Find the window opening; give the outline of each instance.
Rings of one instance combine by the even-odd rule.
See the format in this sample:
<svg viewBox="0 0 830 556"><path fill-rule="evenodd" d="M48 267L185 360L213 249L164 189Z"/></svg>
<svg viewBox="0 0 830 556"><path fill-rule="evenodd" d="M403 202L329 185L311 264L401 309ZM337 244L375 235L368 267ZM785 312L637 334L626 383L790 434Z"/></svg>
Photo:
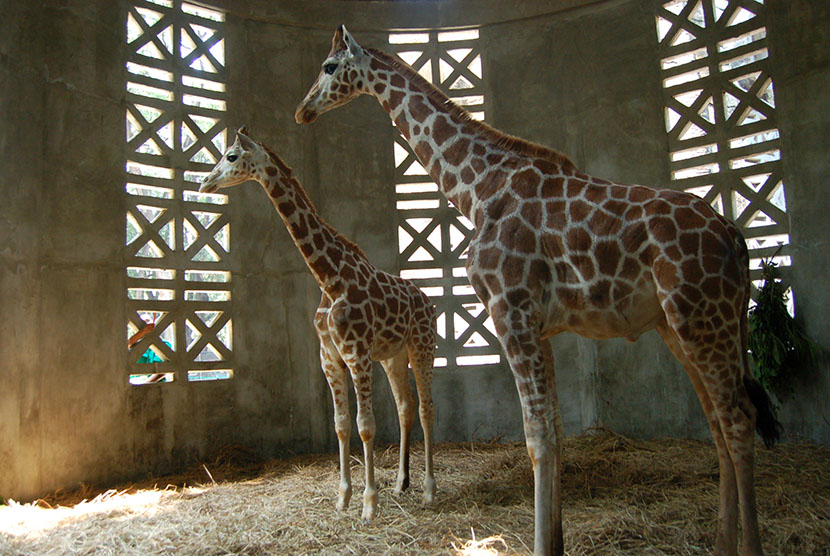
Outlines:
<svg viewBox="0 0 830 556"><path fill-rule="evenodd" d="M191 382L232 378L233 352L231 306L232 279L229 270L230 226L226 195L198 193L199 183L222 155L226 142L226 84L224 26L224 13L180 0L132 0L128 7L127 24L126 196L127 202L126 222L128 374L130 384L147 384L184 379Z"/></svg>
<svg viewBox="0 0 830 556"><path fill-rule="evenodd" d="M765 0L662 0L657 3L656 24L664 93L666 130L669 139L672 186L700 196L741 227L749 248L751 273L755 284L760 283L760 259L771 259L780 267L791 266L789 231L784 183L782 177L780 144L776 116L773 81L768 68Z"/></svg>
<svg viewBox="0 0 830 556"><path fill-rule="evenodd" d="M472 223L458 212L440 192L403 137L397 134L392 145L395 165L396 200L399 219L398 235L401 276L413 280L435 303L438 314L438 345L434 366L451 368L487 365L500 363L500 348L492 321L467 280L465 264L467 246L474 230ZM388 34L390 49L425 78L470 112L475 119L485 119L481 55L478 29L455 31L427 31Z"/></svg>

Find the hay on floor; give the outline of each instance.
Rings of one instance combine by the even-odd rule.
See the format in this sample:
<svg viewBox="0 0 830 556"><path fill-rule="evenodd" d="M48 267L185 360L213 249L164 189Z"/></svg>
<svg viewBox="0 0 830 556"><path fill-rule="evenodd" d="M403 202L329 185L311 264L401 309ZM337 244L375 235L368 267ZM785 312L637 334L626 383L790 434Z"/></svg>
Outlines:
<svg viewBox="0 0 830 556"><path fill-rule="evenodd" d="M433 507L421 504L422 452L413 450L411 488L401 497L393 496L397 465L397 447L378 450L375 471L380 488L378 517L372 524L361 523L362 465L353 457L353 499L346 513L334 510L338 480L336 455L308 455L258 464L247 451L231 448L183 474L101 492L88 487L73 492L61 491L35 503L0 506L0 555L241 555L352 554L437 555L531 554L533 535L532 476L524 444L439 444L435 458L438 493ZM594 554L627 555L710 554L713 546L718 492L718 463L711 443L685 440L638 441L601 431L565 441L563 491L566 553L571 556ZM758 447L756 480L762 538L767 554L830 555L830 448L793 443L767 450Z"/></svg>

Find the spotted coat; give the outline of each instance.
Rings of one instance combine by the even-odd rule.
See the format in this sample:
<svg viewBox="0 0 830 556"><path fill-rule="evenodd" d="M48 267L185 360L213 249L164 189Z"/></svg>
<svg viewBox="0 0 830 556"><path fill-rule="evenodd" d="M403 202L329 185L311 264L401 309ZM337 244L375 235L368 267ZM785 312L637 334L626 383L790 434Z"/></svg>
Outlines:
<svg viewBox="0 0 830 556"><path fill-rule="evenodd" d="M252 180L260 182L321 289L321 300L314 318L314 326L320 341L321 364L332 394L335 428L339 440L341 481L337 507L342 510L347 506L351 495L351 483L349 455L350 425L347 377L350 373L357 400L357 423L364 449L366 480L363 511L364 520L373 520L377 511L377 493L373 465L373 444L375 425L372 407L372 361L380 361L389 379L398 410L401 433L399 470L396 491L401 493L409 484L409 439L414 417L415 401L409 382L407 365L411 365L418 390L420 419L424 433L426 466L424 496L427 502L433 501L435 486L432 463L433 404L431 394L434 355L437 337L435 309L427 296L412 282L375 268L357 245L347 239L319 216L302 186L282 159L266 147L249 139L242 128L236 140L202 183L200 191L210 191Z"/></svg>
<svg viewBox="0 0 830 556"><path fill-rule="evenodd" d="M689 375L710 425L718 453L721 481L716 555L736 555L739 508L745 554L761 555L753 480L753 429L757 408L769 402L765 394L751 398L748 390L759 391L746 362L746 311L750 293L747 247L738 229L697 196L657 188L616 183L584 174L564 155L546 147L504 134L476 120L401 60L381 51L361 47L342 25L336 31L322 71L294 115L298 123L311 123L321 114L365 93L376 98L446 197L476 226L467 260L468 275L478 297L486 305L515 378L522 406L526 440L535 478L535 554L563 554L560 478L561 422L556 394L552 351L546 338L566 330L591 338L625 337L631 340L655 328Z"/></svg>

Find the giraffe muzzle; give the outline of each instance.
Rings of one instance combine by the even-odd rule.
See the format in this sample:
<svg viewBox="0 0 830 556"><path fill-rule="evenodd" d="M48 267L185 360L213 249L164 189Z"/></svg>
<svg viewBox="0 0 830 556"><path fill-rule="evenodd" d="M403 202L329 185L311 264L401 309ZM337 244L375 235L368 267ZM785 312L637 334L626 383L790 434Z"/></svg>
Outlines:
<svg viewBox="0 0 830 556"><path fill-rule="evenodd" d="M309 109L304 105L300 105L295 113L295 121L299 124L309 124L313 122L317 119L317 113Z"/></svg>
<svg viewBox="0 0 830 556"><path fill-rule="evenodd" d="M214 183L203 182L200 186L199 191L201 193L214 193L218 188L218 186Z"/></svg>

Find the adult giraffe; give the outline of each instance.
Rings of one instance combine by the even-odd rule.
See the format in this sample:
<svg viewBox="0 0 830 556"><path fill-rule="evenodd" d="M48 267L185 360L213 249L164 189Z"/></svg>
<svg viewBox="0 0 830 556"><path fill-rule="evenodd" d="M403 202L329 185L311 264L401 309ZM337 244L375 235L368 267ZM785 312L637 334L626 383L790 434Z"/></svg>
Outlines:
<svg viewBox="0 0 830 556"><path fill-rule="evenodd" d="M435 310L429 299L414 283L374 267L360 248L341 234L321 218L289 166L271 150L247 137L246 127L236 132L236 139L201 184L200 192L211 192L252 180L260 182L321 289L321 300L313 321L319 338L321 363L333 400L335 429L339 440L340 481L337 509L342 510L348 506L352 491L349 457L350 426L347 375L351 375L357 402L357 423L364 450L365 483L362 516L364 520L374 519L377 511L377 489L374 477L373 442L376 429L372 406L372 361L380 361L388 377L398 411L400 430L399 472L395 491L399 494L409 486L409 442L414 416L414 399L409 382L407 362L414 372L419 398L419 415L424 435L425 459L424 497L426 503L433 503L435 487L432 456L433 404L431 394L434 355L437 336Z"/></svg>
<svg viewBox="0 0 830 556"><path fill-rule="evenodd" d="M298 123L312 123L318 115L365 93L376 97L444 194L475 226L467 261L467 273L478 297L488 309L516 382L522 406L524 430L535 479L535 554L563 554L560 483L561 423L556 393L553 359L547 338L565 330L596 339L623 337L632 340L655 328L689 375L710 425L719 457L720 501L715 552L719 555L736 555L739 502L745 555L761 555L753 479L753 424L768 444L776 439L780 430L767 395L750 374L746 358L747 326L746 312L750 291L747 248L739 230L699 197L679 192L609 182L582 173L562 153L504 134L474 119L399 59L376 49L363 49L342 26L338 27L319 76L294 115Z"/></svg>

